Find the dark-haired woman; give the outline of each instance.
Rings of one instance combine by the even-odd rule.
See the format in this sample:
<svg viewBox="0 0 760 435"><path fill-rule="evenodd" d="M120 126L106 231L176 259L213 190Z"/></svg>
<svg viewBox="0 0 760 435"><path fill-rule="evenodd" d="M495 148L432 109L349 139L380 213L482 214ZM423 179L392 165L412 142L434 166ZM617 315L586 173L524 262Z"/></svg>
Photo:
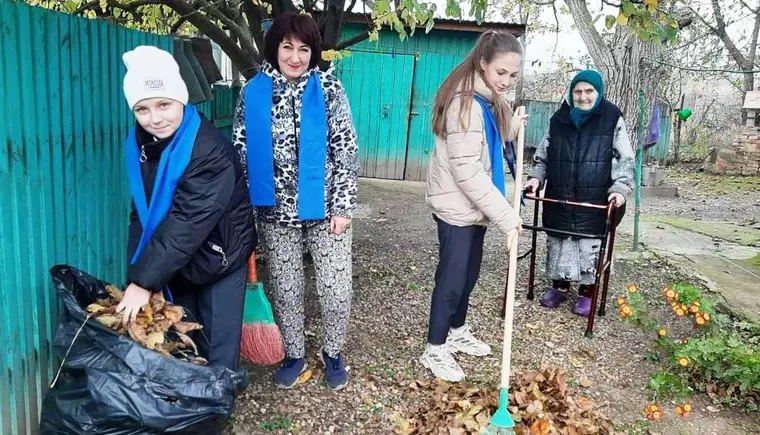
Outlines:
<svg viewBox="0 0 760 435"><path fill-rule="evenodd" d="M296 385L299 375L305 370L303 245L307 247L314 261L317 287L324 326L324 343L318 354L325 366L326 384L333 389L343 388L348 380L341 352L348 323L352 292L352 240L351 219L355 207L359 164L356 136L345 90L336 78L317 69L321 54L321 39L316 22L310 16L288 13L277 18L265 36L264 58L261 71L243 86L237 106L233 140L246 167L250 193L264 252L277 321L283 335L286 349L286 359L274 375L277 387L290 388Z"/></svg>

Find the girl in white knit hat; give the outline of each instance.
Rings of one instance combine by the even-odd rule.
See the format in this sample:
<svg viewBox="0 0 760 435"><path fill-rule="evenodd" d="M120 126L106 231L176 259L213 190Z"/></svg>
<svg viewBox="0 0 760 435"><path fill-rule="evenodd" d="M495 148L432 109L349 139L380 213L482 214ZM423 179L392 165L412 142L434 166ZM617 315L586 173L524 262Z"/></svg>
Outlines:
<svg viewBox="0 0 760 435"><path fill-rule="evenodd" d="M188 101L188 92L176 62L170 53L151 46L140 46L122 56L127 69L124 79L124 94L136 121L125 142L126 167L132 201L128 243L127 288L118 309L127 321L133 321L139 311L148 301L152 292L164 292L176 304L184 307L203 327L203 335L193 337L202 356L208 359L210 364L225 366L237 372L246 276L246 263L257 241L247 186L237 153L228 139Z"/></svg>

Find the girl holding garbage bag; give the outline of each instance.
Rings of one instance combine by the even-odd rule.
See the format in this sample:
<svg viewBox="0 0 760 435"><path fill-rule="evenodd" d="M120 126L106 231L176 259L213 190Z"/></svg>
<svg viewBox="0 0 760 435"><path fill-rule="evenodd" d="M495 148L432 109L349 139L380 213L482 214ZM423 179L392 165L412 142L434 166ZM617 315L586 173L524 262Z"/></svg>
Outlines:
<svg viewBox="0 0 760 435"><path fill-rule="evenodd" d="M551 119L548 133L537 148L525 188L533 192L538 192L542 184L546 183L546 198L601 204L614 201L617 207L622 207L633 189L634 156L621 110L604 98L604 87L601 75L592 69L578 72L571 82L567 99ZM578 297L572 309L573 313L583 316L590 315L599 252L601 245L601 239L560 236L549 233L547 237L546 274L553 284L542 296L540 303L548 308L556 308L568 299L571 283L579 284ZM590 234L602 234L605 230L605 215L596 210L545 203L543 207L543 224L546 228ZM622 209L617 218L622 218Z"/></svg>
<svg viewBox="0 0 760 435"><path fill-rule="evenodd" d="M317 24L310 16L293 13L279 15L265 35L261 71L245 84L241 92L235 117L234 140L246 169L252 201L256 211L276 317L285 342L286 358L275 374L275 384L282 388L290 388L296 385L300 373L305 369L303 246L307 247L315 264L317 290L324 324L324 344L318 355L324 364L327 387L334 389L344 388L348 380L342 352L349 316L352 292L352 240L351 217L356 204L357 180L359 165L356 135L346 94L342 85L334 76L320 71L317 66L321 56L321 38Z"/></svg>
<svg viewBox="0 0 760 435"><path fill-rule="evenodd" d="M514 117L502 94L513 84L521 67L522 47L512 35L488 30L483 33L470 53L444 80L434 100L432 127L436 138L428 169L426 199L432 210L437 227L439 243L439 259L431 305L427 347L420 360L436 377L453 382L464 380L464 372L451 354L457 352L482 357L490 353L489 345L475 337L465 322L471 293L479 277L486 226L490 224L499 228L510 240L517 235L521 225L519 211L512 208L505 197L504 139L515 137L520 125L527 117Z"/></svg>
<svg viewBox="0 0 760 435"><path fill-rule="evenodd" d="M209 360L209 364L224 366L237 372L248 257L256 244L256 235L244 173L236 152L230 141L188 101L188 92L175 61L170 53L151 46L140 46L122 56L127 69L123 84L125 97L136 121L126 140L125 147L127 176L133 201L128 243L127 288L117 310L124 313L125 321L133 321L152 293L164 291L204 327L195 339L201 355Z"/></svg>

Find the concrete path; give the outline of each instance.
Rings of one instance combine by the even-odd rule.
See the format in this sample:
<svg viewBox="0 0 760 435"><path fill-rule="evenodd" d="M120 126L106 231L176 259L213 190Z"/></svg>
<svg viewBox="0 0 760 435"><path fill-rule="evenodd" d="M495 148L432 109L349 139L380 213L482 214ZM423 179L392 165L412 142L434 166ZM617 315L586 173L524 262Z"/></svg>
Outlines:
<svg viewBox="0 0 760 435"><path fill-rule="evenodd" d="M710 289L723 296L726 306L734 312L753 320L760 320L760 239L760 229L742 227L726 223L694 220L664 216L642 216L640 223L640 241L646 249L669 257L692 270L696 275L704 280ZM627 215L618 230L623 239L616 243L616 251L623 249L630 251L632 247L633 225L633 213Z"/></svg>

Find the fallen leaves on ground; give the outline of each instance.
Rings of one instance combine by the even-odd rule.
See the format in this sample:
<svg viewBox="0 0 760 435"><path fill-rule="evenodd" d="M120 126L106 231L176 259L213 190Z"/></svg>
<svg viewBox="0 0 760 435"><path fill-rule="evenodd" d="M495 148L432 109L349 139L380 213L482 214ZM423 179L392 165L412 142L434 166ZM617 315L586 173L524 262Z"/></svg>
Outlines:
<svg viewBox="0 0 760 435"><path fill-rule="evenodd" d="M86 311L103 325L122 335L128 336L137 343L147 348L158 352L166 356L198 364L208 364L207 360L198 356L197 346L187 334L188 332L202 329L201 325L197 323L182 321L185 312L181 306L173 305L166 302L162 293L153 293L148 303L140 310L135 321L128 325L124 324L122 313L117 313L116 308L123 297L123 292L109 284L106 288L109 295L109 299L99 299L87 306Z"/></svg>
<svg viewBox="0 0 760 435"><path fill-rule="evenodd" d="M298 376L297 382L298 384L302 384L310 380L312 376L312 371L307 369Z"/></svg>
<svg viewBox="0 0 760 435"><path fill-rule="evenodd" d="M515 434L520 435L609 435L613 434L611 420L600 413L588 397L570 395L567 385L566 375L562 367L548 366L539 371L532 371L514 376L511 385L508 408L515 421ZM409 386L413 389L430 391L430 398L411 412L410 419L398 420L397 433L407 435L475 435L487 427L491 416L498 406L498 391L494 388L480 388L467 383L451 384L439 380L431 381L416 380Z"/></svg>

